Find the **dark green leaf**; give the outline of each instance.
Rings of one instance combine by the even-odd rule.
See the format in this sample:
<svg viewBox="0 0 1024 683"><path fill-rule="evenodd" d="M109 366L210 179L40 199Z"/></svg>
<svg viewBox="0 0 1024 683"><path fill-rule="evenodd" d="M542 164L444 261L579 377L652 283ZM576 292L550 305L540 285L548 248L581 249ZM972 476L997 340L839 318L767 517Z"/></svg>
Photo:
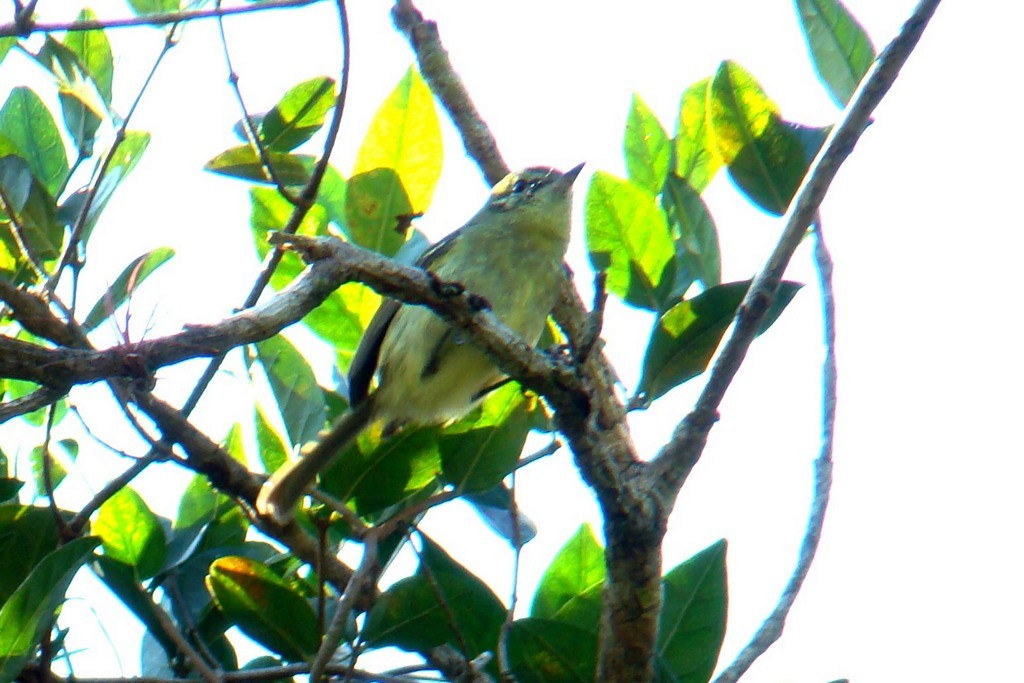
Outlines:
<svg viewBox="0 0 1024 683"><path fill-rule="evenodd" d="M668 174L662 198L663 206L673 232L676 261L676 274L672 292L673 299L682 297L692 282L698 279L705 289L721 283L721 258L717 230L709 211L699 193L685 180L674 174Z"/></svg>
<svg viewBox="0 0 1024 683"><path fill-rule="evenodd" d="M207 582L207 586L217 605L232 622L249 637L289 661L301 661L309 659L317 650L319 639L316 617L308 602L280 577L261 563L239 556L222 557L211 564Z"/></svg>
<svg viewBox="0 0 1024 683"><path fill-rule="evenodd" d="M23 665L33 654L42 636L49 630L55 611L64 598L65 592L84 561L98 544L98 539L87 537L73 540L43 557L27 578L0 608L0 680L7 681L13 680L20 672Z"/></svg>
<svg viewBox="0 0 1024 683"><path fill-rule="evenodd" d="M292 444L300 445L315 439L325 422L325 403L323 394L307 361L289 341L279 334L255 345L256 354L266 374Z"/></svg>
<svg viewBox="0 0 1024 683"><path fill-rule="evenodd" d="M389 439L380 440L379 433L365 434L341 454L337 462L322 474L322 487L342 501L354 500L359 513L364 515L379 511L404 500L427 487L433 487L440 468L436 430L410 428Z"/></svg>
<svg viewBox="0 0 1024 683"><path fill-rule="evenodd" d="M134 292L143 281L158 268L173 257L175 253L173 249L166 247L160 247L138 257L129 264L125 268L114 282L93 306L83 323L85 331L91 331L115 312Z"/></svg>
<svg viewBox="0 0 1024 683"><path fill-rule="evenodd" d="M262 138L268 149L280 152L288 152L308 140L323 126L326 114L334 106L335 94L335 83L333 79L321 76L306 81L290 89L274 107L262 118L261 129Z"/></svg>
<svg viewBox="0 0 1024 683"><path fill-rule="evenodd" d="M16 589L43 557L58 547L58 531L52 511L44 507L23 506L16 504L2 504L0 508L0 604L6 602Z"/></svg>
<svg viewBox="0 0 1024 683"><path fill-rule="evenodd" d="M127 487L119 491L102 505L92 531L102 539L105 556L133 567L139 580L151 577L162 567L166 554L166 542L163 529L157 516L152 512L138 493Z"/></svg>
<svg viewBox="0 0 1024 683"><path fill-rule="evenodd" d="M673 261L673 245L664 213L659 209L654 195L631 183L598 170L592 178L585 202L586 241L591 261L595 269L607 272L607 290L635 306L656 310L661 309L664 280L671 284Z"/></svg>
<svg viewBox="0 0 1024 683"><path fill-rule="evenodd" d="M4 476L0 478L0 503L5 503L16 500L17 495L23 487L25 482L19 479Z"/></svg>
<svg viewBox="0 0 1024 683"><path fill-rule="evenodd" d="M662 679L686 683L706 683L714 671L725 633L727 604L726 565L725 561L726 541L720 540L667 573L663 579L663 601L659 625L657 664L660 673L669 675Z"/></svg>
<svg viewBox="0 0 1024 683"><path fill-rule="evenodd" d="M691 187L699 193L703 192L723 163L716 153L710 138L707 116L707 97L711 78L706 78L690 86L682 95L675 139L675 174L688 182Z"/></svg>
<svg viewBox="0 0 1024 683"><path fill-rule="evenodd" d="M258 152L250 146L237 146L220 153L204 165L204 169L222 175L273 185L275 181L264 167ZM299 186L307 183L316 158L310 155L293 154L266 149L266 157L278 181L287 186Z"/></svg>
<svg viewBox="0 0 1024 683"><path fill-rule="evenodd" d="M627 120L624 137L624 153L628 179L634 184L655 195L660 193L670 164L672 152L670 140L655 115L638 95L634 94Z"/></svg>
<svg viewBox="0 0 1024 683"><path fill-rule="evenodd" d="M734 62L722 62L712 82L709 97L709 119L714 143L719 156L727 163L730 176L739 188L757 205L765 211L778 215L784 214L808 167L803 143L793 130L787 127L780 118L777 105L769 99L751 75Z"/></svg>
<svg viewBox="0 0 1024 683"><path fill-rule="evenodd" d="M514 468L524 445L533 420L532 414L538 407L536 396L526 397L518 384L510 383L491 394L475 412L443 430L438 440L444 479L459 491L476 492L489 489L500 483Z"/></svg>
<svg viewBox="0 0 1024 683"><path fill-rule="evenodd" d="M875 49L863 28L839 0L795 0L799 20L815 70L834 101L841 107L846 106L875 57Z"/></svg>
<svg viewBox="0 0 1024 683"><path fill-rule="evenodd" d="M745 281L715 286L690 299L680 302L661 315L655 325L645 353L640 391L648 401L653 401L678 385L702 373L713 355L726 330L732 322L751 282ZM773 303L773 310L766 316L762 332L770 325L800 287L798 283L782 282Z"/></svg>
<svg viewBox="0 0 1024 683"><path fill-rule="evenodd" d="M50 195L56 195L62 190L69 173L69 167L63 141L52 116L38 95L26 87L15 87L0 110L0 133L14 145L21 157L27 161L34 177L44 186Z"/></svg>
<svg viewBox="0 0 1024 683"><path fill-rule="evenodd" d="M424 543L419 569L414 576L397 582L380 597L368 614L362 637L372 646L392 645L406 650L422 652L443 644L451 644L467 657L472 658L485 651L495 651L499 631L505 618L505 609L501 602L485 584L452 559L438 546L423 537Z"/></svg>
<svg viewBox="0 0 1024 683"><path fill-rule="evenodd" d="M515 620L509 630L506 643L510 667L517 683L588 683L595 680L597 653L596 623L594 630L586 630L572 624L536 618Z"/></svg>
<svg viewBox="0 0 1024 683"><path fill-rule="evenodd" d="M601 585L605 578L605 563L603 550L598 543L590 526L584 523L559 551L543 574L536 591L530 612L531 617L550 619L555 617L556 613L574 597L579 595L597 585Z"/></svg>
<svg viewBox="0 0 1024 683"><path fill-rule="evenodd" d="M352 173L353 177L379 169L388 169L394 172L411 208L403 213L424 212L428 208L440 175L443 154L440 127L431 91L418 73L411 67L377 111L361 144Z"/></svg>

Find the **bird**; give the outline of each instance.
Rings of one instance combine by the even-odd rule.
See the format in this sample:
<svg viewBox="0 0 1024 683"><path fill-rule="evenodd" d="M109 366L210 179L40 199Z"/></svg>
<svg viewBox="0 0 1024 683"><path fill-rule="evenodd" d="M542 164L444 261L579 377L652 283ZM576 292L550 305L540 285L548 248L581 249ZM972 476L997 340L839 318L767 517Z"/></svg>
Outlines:
<svg viewBox="0 0 1024 683"><path fill-rule="evenodd" d="M257 513L283 525L291 519L292 511L320 471L324 470L371 423L382 422L387 435L408 424L440 424L466 414L506 378L485 353L428 308L385 298L368 325L349 367L349 409L302 451L300 458L286 462L262 485L256 501ZM584 163L563 173L541 165L510 173L495 185L482 208L462 226L426 250L415 263L445 283L458 283L465 291L483 300L499 321L532 345L536 344L557 298L570 231L573 185Z"/></svg>

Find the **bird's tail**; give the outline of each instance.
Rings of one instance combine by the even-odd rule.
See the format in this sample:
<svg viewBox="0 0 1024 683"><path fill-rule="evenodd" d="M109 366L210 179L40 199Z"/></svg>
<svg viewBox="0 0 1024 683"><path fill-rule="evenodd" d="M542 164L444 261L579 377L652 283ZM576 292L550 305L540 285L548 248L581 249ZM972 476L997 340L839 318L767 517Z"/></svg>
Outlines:
<svg viewBox="0 0 1024 683"><path fill-rule="evenodd" d="M324 470L338 455L346 449L373 419L373 401L371 397L340 416L326 432L322 432L320 439L299 458L285 463L263 485L257 498L256 507L260 516L269 516L279 523L285 523L291 518L293 508L320 471Z"/></svg>

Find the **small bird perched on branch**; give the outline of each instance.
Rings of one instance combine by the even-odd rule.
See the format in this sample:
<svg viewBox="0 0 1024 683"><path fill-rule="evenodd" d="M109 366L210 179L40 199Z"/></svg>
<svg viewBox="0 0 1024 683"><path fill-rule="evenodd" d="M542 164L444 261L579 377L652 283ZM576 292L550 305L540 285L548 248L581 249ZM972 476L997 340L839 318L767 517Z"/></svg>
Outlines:
<svg viewBox="0 0 1024 683"><path fill-rule="evenodd" d="M386 299L373 317L354 356L349 372L350 407L304 455L281 466L262 487L256 503L258 512L283 524L314 478L372 422L383 421L387 432L407 423L434 424L462 416L473 408L504 376L483 351L460 337L459 333L428 308ZM564 173L545 167L532 167L505 177L494 187L485 205L463 226L427 250L416 262L443 282L457 283L470 293L482 297L499 320L529 343L536 343L556 299L564 256L569 241L572 187L583 163ZM377 385L370 388L376 374Z"/></svg>

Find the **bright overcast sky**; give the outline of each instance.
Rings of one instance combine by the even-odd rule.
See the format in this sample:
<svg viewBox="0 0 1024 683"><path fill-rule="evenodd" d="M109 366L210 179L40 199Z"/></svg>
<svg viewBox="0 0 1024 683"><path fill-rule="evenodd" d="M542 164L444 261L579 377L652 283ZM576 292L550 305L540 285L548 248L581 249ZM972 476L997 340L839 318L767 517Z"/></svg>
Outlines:
<svg viewBox="0 0 1024 683"><path fill-rule="evenodd" d="M824 229L836 263L840 379L835 484L820 554L781 641L752 668L748 681L821 682L844 676L858 681L1005 680L1024 635L1022 450L1019 433L1022 372L1016 279L1023 244L1018 204L1024 142L1013 126L1022 104L1019 86L1024 5L1014 0L945 3L822 205ZM672 131L680 92L730 58L750 70L790 120L825 126L839 114L812 73L790 2L749 0L614 3L525 0L513 3L421 1L420 10L438 21L443 41L511 167L546 163L564 168L586 160L583 182L598 168L622 175L621 136L631 93L638 92ZM808 283L774 328L756 343L721 410L722 418L677 507L665 546L666 570L722 536L729 540L730 616L722 664L731 660L774 604L794 564L811 492L812 459L817 455L821 335L814 275L802 247L787 277ZM245 184L203 173L201 164L235 142L229 129L240 115L230 93L213 21L188 27L140 108L134 126L154 133L149 151L109 208L91 244L97 269L83 287L95 297L125 262L156 245L173 245L179 254L141 301L156 306L152 336L225 315L245 297L254 271ZM328 3L319 8L227 22L241 87L253 111L266 110L290 86L313 75L338 73L336 25ZM334 165L347 174L367 122L413 59L408 47L390 25L387 1L350 3L353 56L348 109ZM582 521L600 522L594 505L563 452L527 468L518 479L518 501L541 531L523 553L520 597L527 599L550 557ZM706 195L721 232L725 280L747 279L755 272L780 230L779 221L748 207L722 173ZM456 503L431 513L425 526L504 597L510 593L511 553L466 508ZM421 227L435 239L461 224L481 203L487 190L448 126L444 175ZM163 39L159 30L114 31L116 105L123 112ZM626 387L635 387L647 315L612 307L605 335ZM692 402L697 386L671 392L657 409L630 419L641 452L653 453ZM880 50L915 4L906 0L847 0ZM210 400L201 424L220 439L229 420ZM591 278L578 228L571 263L586 290ZM126 15L120 2L96 3L101 18ZM140 489L158 491L167 470L140 479ZM81 466L93 488L114 472ZM245 391L243 383L226 381L214 397ZM15 81L7 64L0 71L0 93ZM173 517L173 502L152 498L155 509ZM41 1L40 12L60 12L65 3ZM136 670L130 643L125 670Z"/></svg>

